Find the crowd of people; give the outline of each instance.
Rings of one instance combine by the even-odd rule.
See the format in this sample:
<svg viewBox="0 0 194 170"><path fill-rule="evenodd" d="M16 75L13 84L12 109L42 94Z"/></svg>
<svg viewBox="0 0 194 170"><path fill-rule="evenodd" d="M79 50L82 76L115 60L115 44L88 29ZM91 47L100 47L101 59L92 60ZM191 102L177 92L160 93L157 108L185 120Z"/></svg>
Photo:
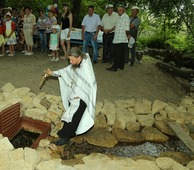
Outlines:
<svg viewBox="0 0 194 170"><path fill-rule="evenodd" d="M71 45L70 40L73 21L73 16L70 10L70 7L68 3L63 3L63 11L60 17L60 24L57 19L53 10L51 8L46 15L44 10L39 10L39 16L37 19L28 5L19 11L15 8L8 7L4 9L0 7L0 45L2 49L0 56L4 56L6 54L5 45L9 45L9 56L14 56L16 51L20 51L24 53L24 55L33 55L34 37L35 31L38 31L39 42L41 51L39 52L51 55L51 61L59 61L59 46L61 46L63 53L62 59L66 59ZM136 48L136 44L138 29L140 24L140 20L137 15L140 9L136 6L132 8L130 17L126 12L125 6L119 5L117 9L119 11L114 11L114 6L111 4L106 4L106 12L101 19L99 15L95 13L94 5L88 6L88 14L84 16L81 24L82 30L83 52L87 52L89 43L91 43L93 50L93 62L94 64L98 63L98 46L97 39L99 31L103 31L103 49L102 62L105 63L109 62L113 63L112 67L106 69L109 71L117 71L117 69L123 70L125 63L131 62L131 66L133 66L135 62ZM131 58L129 61L129 51L131 54Z"/></svg>

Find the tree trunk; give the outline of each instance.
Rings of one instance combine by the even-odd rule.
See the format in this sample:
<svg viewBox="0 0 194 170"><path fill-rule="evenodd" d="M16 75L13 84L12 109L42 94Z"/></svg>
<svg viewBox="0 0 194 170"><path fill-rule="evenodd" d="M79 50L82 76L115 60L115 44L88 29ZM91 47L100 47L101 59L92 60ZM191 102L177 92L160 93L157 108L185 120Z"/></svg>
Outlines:
<svg viewBox="0 0 194 170"><path fill-rule="evenodd" d="M79 17L81 6L81 0L72 0L73 7L72 11L73 17L73 27L77 28L80 27L80 22L81 22Z"/></svg>

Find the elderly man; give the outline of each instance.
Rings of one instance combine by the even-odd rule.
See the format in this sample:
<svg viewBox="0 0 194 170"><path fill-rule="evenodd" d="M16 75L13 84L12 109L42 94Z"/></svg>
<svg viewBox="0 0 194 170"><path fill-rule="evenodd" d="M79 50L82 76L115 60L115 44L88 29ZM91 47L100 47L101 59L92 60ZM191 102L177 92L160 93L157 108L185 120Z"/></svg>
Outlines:
<svg viewBox="0 0 194 170"><path fill-rule="evenodd" d="M65 108L65 113L63 114L61 120L65 123L60 131L59 129L58 135L60 139L54 143L59 146L64 144L68 144L70 139L75 136L83 133L89 130L94 124L95 107L96 103L96 97L97 85L89 54L84 53L77 47L73 47L75 48L70 49L68 53L68 57L70 61L70 65L64 68L57 71L52 71L49 69L47 69L46 74L49 76L55 76L59 78L60 87L61 91L62 101Z"/></svg>
<svg viewBox="0 0 194 170"><path fill-rule="evenodd" d="M116 25L114 37L113 42L114 54L113 52L114 58L114 64L109 68L106 69L109 71L117 71L118 68L122 70L124 69L125 59L125 49L126 49L128 44L129 28L129 18L127 14L125 12L125 7L121 5L118 8L118 15L120 16L118 21Z"/></svg>
<svg viewBox="0 0 194 170"><path fill-rule="evenodd" d="M135 40L135 41L137 40L137 36L140 23L141 22L137 15L139 12L139 8L137 6L133 6L135 7L132 7L130 19L130 34ZM136 45L135 43L131 49L131 64L129 65L133 66L135 62L136 54Z"/></svg>
<svg viewBox="0 0 194 170"><path fill-rule="evenodd" d="M94 53L93 57L93 61L95 65L97 63L98 55L98 49L97 38L100 28L100 19L99 15L95 14L94 11L94 6L90 5L89 7L88 5L88 14L84 17L81 26L82 24L82 32L83 48L83 52L87 52L88 44L90 42L91 42L93 49L93 53Z"/></svg>
<svg viewBox="0 0 194 170"><path fill-rule="evenodd" d="M110 60L111 62L113 61L112 54L113 56L112 49L112 43L114 36L114 32L116 24L119 18L118 14L117 13L113 11L113 5L111 4L107 4L106 7L107 13L103 15L103 17L101 23L101 29L104 33L103 34L103 55L102 62L105 63L109 62Z"/></svg>

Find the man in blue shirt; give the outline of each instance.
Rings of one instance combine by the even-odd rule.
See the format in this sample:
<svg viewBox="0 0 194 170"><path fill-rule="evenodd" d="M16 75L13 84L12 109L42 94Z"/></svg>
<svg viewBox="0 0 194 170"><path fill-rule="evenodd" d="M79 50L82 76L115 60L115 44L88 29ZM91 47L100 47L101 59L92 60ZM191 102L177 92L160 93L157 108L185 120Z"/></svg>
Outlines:
<svg viewBox="0 0 194 170"><path fill-rule="evenodd" d="M83 45L83 49L82 51L86 53L87 51L89 41L90 42L91 42L93 49L93 54L94 52L93 59L93 63L95 64L97 63L98 53L98 48L97 39L98 33L100 29L100 25L101 23L99 15L95 14L94 11L94 6L90 5L89 7L88 5L88 14L84 17L81 26L82 24L82 35Z"/></svg>

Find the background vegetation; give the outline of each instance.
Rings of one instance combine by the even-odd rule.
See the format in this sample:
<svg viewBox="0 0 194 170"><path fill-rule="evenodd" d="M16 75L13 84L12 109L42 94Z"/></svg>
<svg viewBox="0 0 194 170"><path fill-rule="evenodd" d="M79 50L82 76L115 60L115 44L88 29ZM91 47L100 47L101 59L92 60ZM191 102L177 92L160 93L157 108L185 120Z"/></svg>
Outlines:
<svg viewBox="0 0 194 170"><path fill-rule="evenodd" d="M83 16L87 13L87 5L94 4L96 13L102 17L105 12L105 5L108 3L112 3L116 6L120 3L124 3L128 7L127 14L131 15L130 14L130 8L136 4L140 9L139 17L141 18L141 27L140 27L138 43L139 48L143 48L147 47L154 48L168 48L175 49L179 51L187 53L194 52L194 0L131 0L65 0L67 1L59 0L19 0L15 1L11 0L1 0L0 6L7 7L15 7L19 9L27 5L31 6L35 15L37 15L37 11L41 8L46 10L47 6L51 4L58 3L60 11L63 3L67 2L71 5L71 9L74 16L74 27L80 27Z"/></svg>

